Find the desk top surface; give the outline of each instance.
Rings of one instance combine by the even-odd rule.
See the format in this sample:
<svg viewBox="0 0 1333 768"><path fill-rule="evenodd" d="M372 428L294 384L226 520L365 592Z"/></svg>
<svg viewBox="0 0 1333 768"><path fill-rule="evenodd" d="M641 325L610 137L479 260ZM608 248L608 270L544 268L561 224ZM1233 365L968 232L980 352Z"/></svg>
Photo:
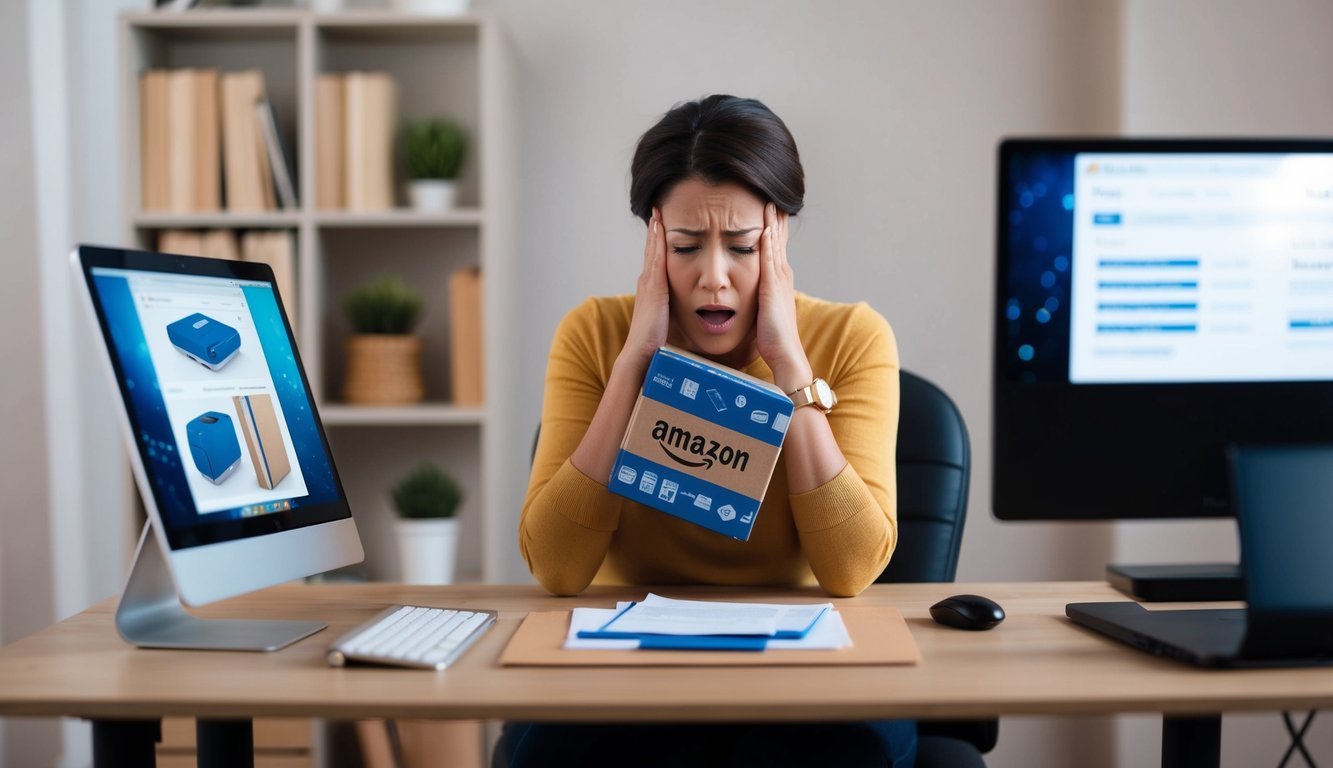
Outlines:
<svg viewBox="0 0 1333 768"><path fill-rule="evenodd" d="M0 715L111 717L205 716L215 718L261 716L475 718L550 720L785 720L987 716L1007 714L1099 714L1136 711L1186 714L1288 708L1312 709L1333 707L1333 668L1211 671L1149 656L1071 623L1063 614L1067 602L1125 599L1102 582L876 585L857 598L834 600L836 606L893 605L902 611L924 659L916 666L693 668L524 668L499 666L496 660L527 611L613 605L616 599L641 599L644 588L593 588L576 598L554 598L531 586L285 585L197 610L202 617L307 619L329 621L330 628L275 653L144 650L127 645L114 632L112 599L0 650ZM323 654L331 641L393 602L499 610L499 623L452 667L443 673L378 667L329 668ZM993 631L965 632L937 626L929 617L928 606L943 597L971 591L1001 602L1009 617ZM664 588L653 591L673 597L798 602L830 599L816 590Z"/></svg>

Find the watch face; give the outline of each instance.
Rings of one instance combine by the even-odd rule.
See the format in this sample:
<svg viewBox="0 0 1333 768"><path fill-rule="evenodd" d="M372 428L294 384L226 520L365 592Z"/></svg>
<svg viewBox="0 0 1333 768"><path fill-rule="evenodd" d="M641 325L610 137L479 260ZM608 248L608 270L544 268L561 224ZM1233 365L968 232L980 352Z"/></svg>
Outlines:
<svg viewBox="0 0 1333 768"><path fill-rule="evenodd" d="M821 378L816 378L813 383L813 390L815 399L819 406L825 410L831 409L835 405L836 400L830 387L826 381Z"/></svg>

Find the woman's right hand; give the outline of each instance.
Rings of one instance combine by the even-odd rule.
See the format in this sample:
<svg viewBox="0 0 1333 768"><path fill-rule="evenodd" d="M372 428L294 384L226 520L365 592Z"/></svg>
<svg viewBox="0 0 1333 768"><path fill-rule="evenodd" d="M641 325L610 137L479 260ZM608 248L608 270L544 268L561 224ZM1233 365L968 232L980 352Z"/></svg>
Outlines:
<svg viewBox="0 0 1333 768"><path fill-rule="evenodd" d="M645 368L655 351L667 342L670 326L670 295L666 265L666 240L659 209L654 208L648 224L644 254L643 270L638 278L635 303L630 328L621 356L628 363Z"/></svg>

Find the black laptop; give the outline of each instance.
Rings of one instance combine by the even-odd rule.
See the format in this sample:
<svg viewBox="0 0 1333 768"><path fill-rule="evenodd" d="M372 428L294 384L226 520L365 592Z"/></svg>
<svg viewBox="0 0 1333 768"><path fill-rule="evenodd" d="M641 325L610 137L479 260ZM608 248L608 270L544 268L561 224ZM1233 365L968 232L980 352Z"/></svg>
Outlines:
<svg viewBox="0 0 1333 768"><path fill-rule="evenodd" d="M1333 445L1302 446L1240 446L1230 452L1247 605L1244 609L1148 610L1136 602L1068 603L1066 613L1071 620L1150 653L1208 667L1261 667L1333 664Z"/></svg>

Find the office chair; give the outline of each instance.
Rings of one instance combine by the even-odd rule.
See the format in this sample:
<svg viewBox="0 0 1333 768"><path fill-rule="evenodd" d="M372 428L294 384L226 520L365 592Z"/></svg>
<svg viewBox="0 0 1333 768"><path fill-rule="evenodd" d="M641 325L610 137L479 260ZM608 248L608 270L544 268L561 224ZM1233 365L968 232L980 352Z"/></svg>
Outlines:
<svg viewBox="0 0 1333 768"><path fill-rule="evenodd" d="M970 442L963 416L949 396L933 383L907 371L900 371L900 414L896 455L898 540L904 544L898 547L885 571L875 580L879 583L910 582L952 582L955 578L967 505L970 473ZM998 719L972 721L918 721L918 768L985 766L982 754L994 748L998 735Z"/></svg>

